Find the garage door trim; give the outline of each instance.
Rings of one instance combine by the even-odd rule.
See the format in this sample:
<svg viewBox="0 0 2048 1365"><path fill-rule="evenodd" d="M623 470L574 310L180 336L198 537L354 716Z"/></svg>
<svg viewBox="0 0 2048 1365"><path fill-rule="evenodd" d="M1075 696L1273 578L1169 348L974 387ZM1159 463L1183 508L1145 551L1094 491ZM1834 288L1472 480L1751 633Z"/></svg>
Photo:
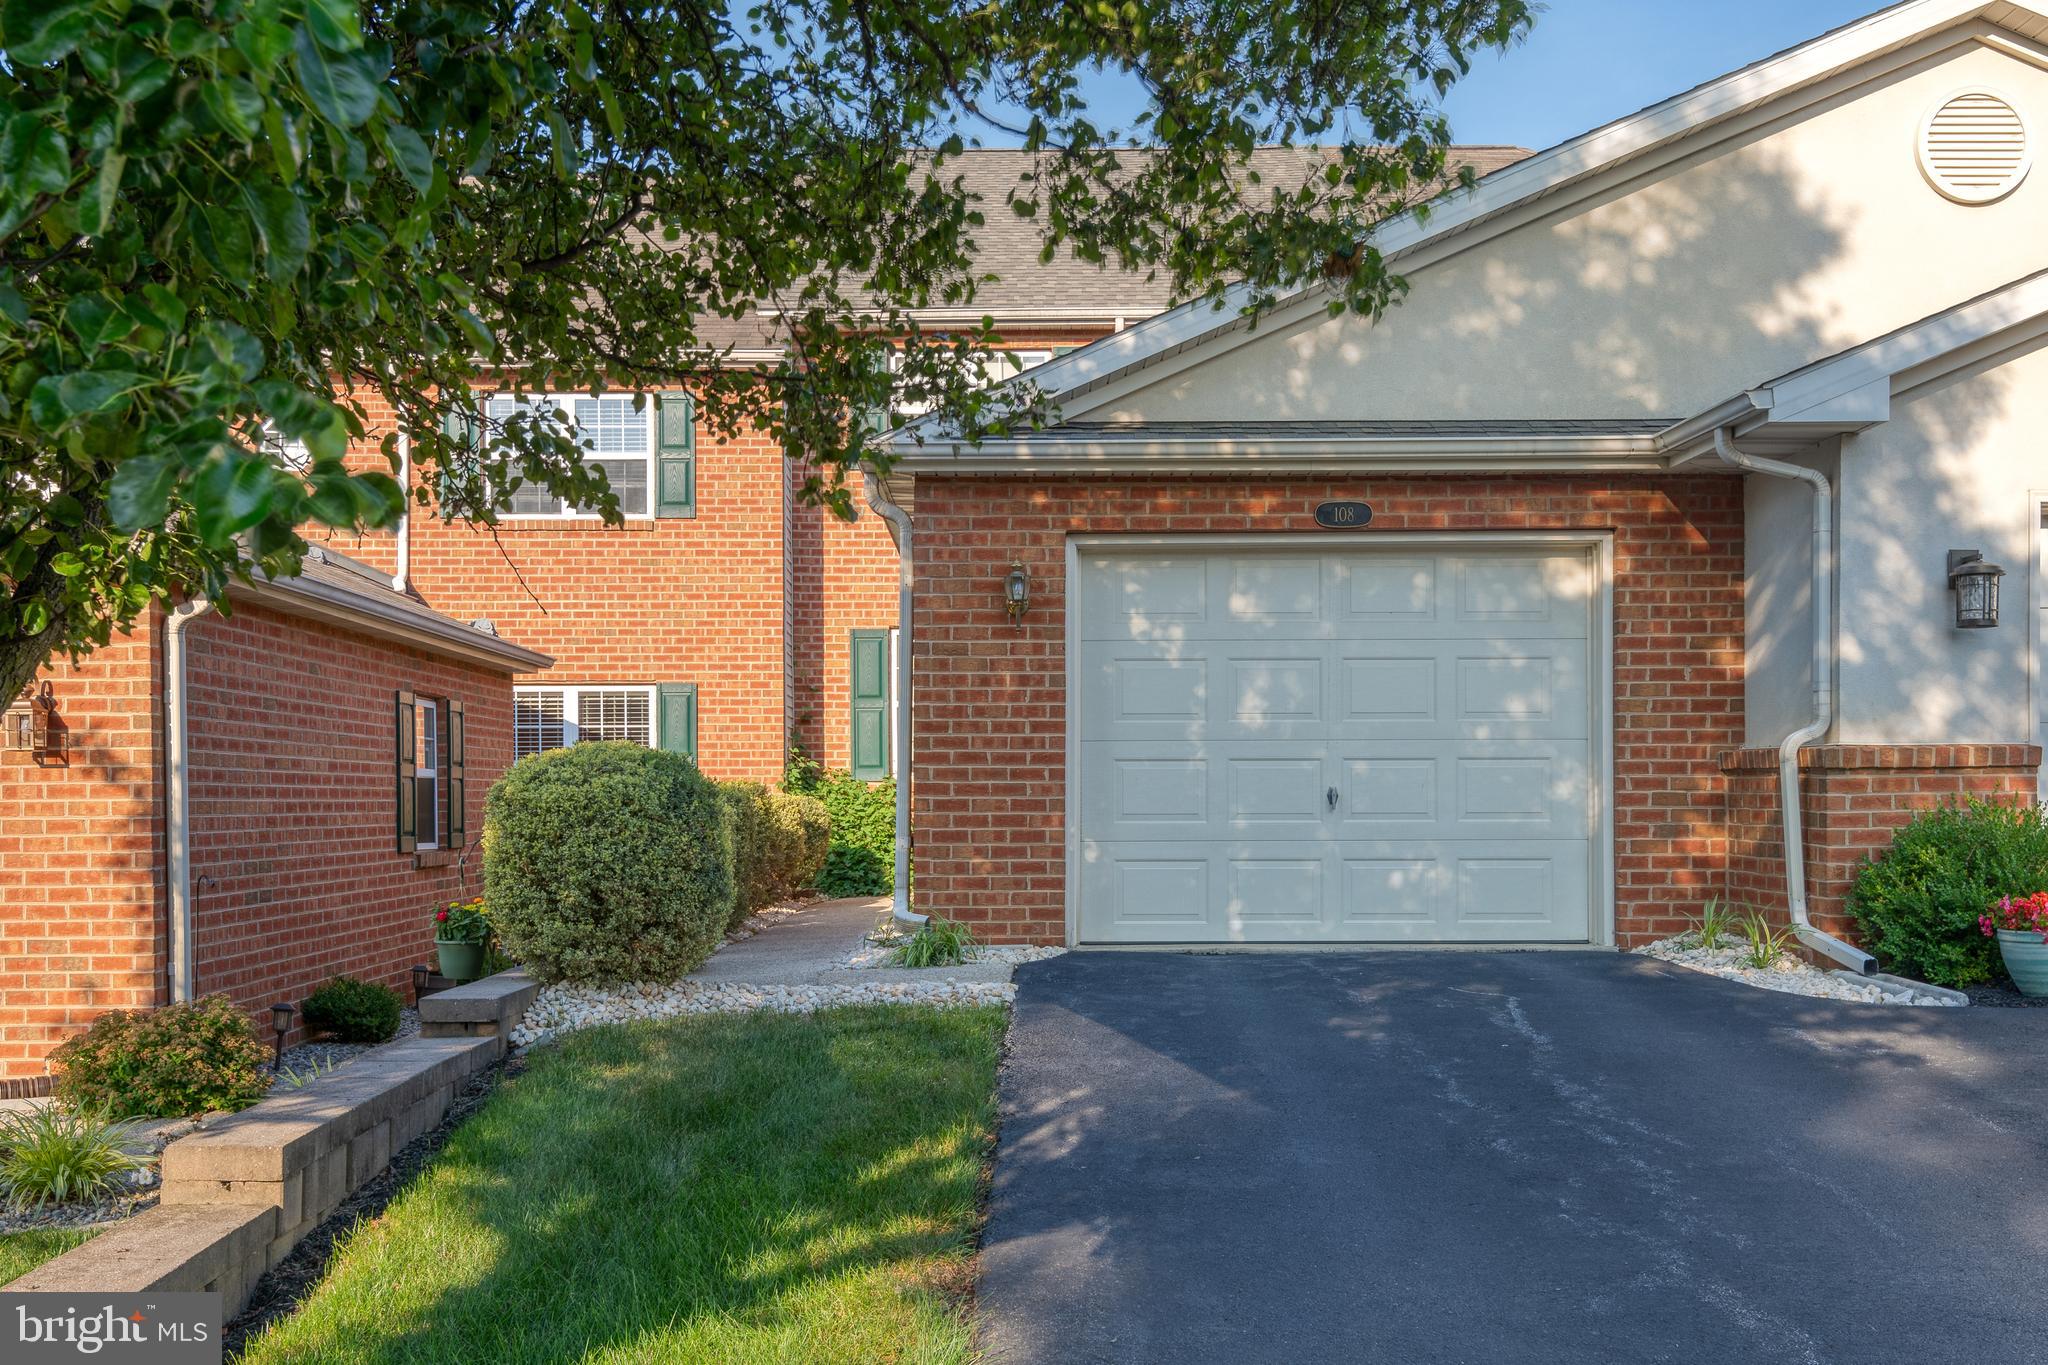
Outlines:
<svg viewBox="0 0 2048 1365"><path fill-rule="evenodd" d="M1382 548L1421 547L1439 552L1498 547L1581 547L1593 572L1596 594L1590 640L1590 791L1592 836L1589 841L1590 945L1610 946L1614 943L1615 857L1613 814L1613 658L1614 538L1610 531L1521 531L1513 532L1284 532L1251 534L1069 535L1066 542L1063 598L1064 620L1065 743L1064 747L1065 943L1080 947L1082 826L1079 578L1081 558L1106 551L1169 552L1182 550L1267 552L1348 550L1366 553Z"/></svg>

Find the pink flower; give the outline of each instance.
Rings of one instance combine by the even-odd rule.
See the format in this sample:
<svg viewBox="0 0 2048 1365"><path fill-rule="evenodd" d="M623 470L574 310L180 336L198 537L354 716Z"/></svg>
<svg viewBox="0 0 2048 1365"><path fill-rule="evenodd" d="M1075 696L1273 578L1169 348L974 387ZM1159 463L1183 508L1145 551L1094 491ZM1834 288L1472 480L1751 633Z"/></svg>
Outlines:
<svg viewBox="0 0 2048 1365"><path fill-rule="evenodd" d="M446 922L449 918L449 914L446 910L438 911L435 917L438 922Z"/></svg>

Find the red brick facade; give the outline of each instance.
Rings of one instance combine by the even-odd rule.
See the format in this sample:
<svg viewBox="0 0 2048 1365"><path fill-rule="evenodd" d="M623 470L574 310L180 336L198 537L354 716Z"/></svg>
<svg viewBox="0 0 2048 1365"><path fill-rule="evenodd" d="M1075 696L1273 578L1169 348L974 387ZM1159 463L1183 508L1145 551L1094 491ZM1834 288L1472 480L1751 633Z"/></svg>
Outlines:
<svg viewBox="0 0 2048 1365"><path fill-rule="evenodd" d="M411 965L433 961L430 913L442 901L481 893L478 849L485 792L511 762L511 691L505 674L258 608L244 606L229 617L204 617L186 630L191 708L189 768L196 991L227 993L255 1012L278 1000L296 1001L336 974L346 973L409 991ZM398 853L395 828L395 695L399 691L463 702L466 727L466 849Z"/></svg>
<svg viewBox="0 0 2048 1365"><path fill-rule="evenodd" d="M189 775L196 990L228 993L268 1024L267 1007L277 1000L301 1001L313 987L342 972L409 990L409 967L432 959L431 909L480 885L475 849L485 791L511 760L511 690L508 675L246 603L231 614L200 616L185 629L190 695ZM42 1076L50 1050L108 1008L148 1008L169 1001L163 726L163 617L154 612L145 624L77 665L59 664L45 670L69 744L68 763L40 767L28 752L0 751L0 1081ZM396 839L396 691L463 701L467 732L466 811L471 850L398 854Z"/></svg>
<svg viewBox="0 0 2048 1365"><path fill-rule="evenodd" d="M1853 940L1854 928L1845 911L1846 897L1862 864L1889 844L1893 832L1917 811L1973 797L2033 800L2043 753L2037 745L2004 745L1819 746L1800 753L1801 805L1811 919L1823 930ZM1778 911L1785 902L1784 857L1776 749L1743 748L1726 752L1719 762L1727 783L1728 837L1726 896L1739 906Z"/></svg>
<svg viewBox="0 0 2048 1365"><path fill-rule="evenodd" d="M1726 855L1720 753L1741 739L1743 668L1743 500L1739 481L1712 475L1653 478L1402 477L1323 480L1053 478L1045 481L925 475L917 493L913 823L920 909L962 919L991 941L1059 942L1065 933L1065 541L1071 534L1313 531L1314 504L1327 499L1368 497L1375 509L1374 527L1390 531L1601 530L1614 534L1614 742L1617 933L1624 946L1675 931L1722 885ZM1033 606L1019 628L1006 621L998 595L999 582L1012 559L1023 561L1033 580Z"/></svg>
<svg viewBox="0 0 2048 1365"><path fill-rule="evenodd" d="M28 752L0 750L0 993L0 1079L39 1076L48 1051L107 1008L144 1008L157 1002L165 966L162 903L161 666L154 646L162 618L155 614L78 664L56 663L45 671L70 747L66 764L42 766Z"/></svg>

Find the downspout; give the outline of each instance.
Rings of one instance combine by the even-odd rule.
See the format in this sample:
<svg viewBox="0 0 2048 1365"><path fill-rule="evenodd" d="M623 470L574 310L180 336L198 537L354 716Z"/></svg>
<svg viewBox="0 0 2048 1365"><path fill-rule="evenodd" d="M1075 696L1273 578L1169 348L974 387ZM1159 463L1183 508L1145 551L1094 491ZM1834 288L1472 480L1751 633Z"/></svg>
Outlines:
<svg viewBox="0 0 2048 1365"><path fill-rule="evenodd" d="M1833 495L1828 476L1810 468L1740 452L1725 426L1714 428L1714 451L1723 462L1747 472L1804 482L1812 489L1813 719L1786 736L1779 745L1779 783L1789 915L1795 934L1803 944L1866 976L1876 971L1876 959L1862 950L1817 928L1811 922L1807 894L1798 763L1800 749L1821 739L1832 727L1835 662L1835 634L1833 624Z"/></svg>
<svg viewBox="0 0 2048 1365"><path fill-rule="evenodd" d="M899 624L892 697L892 769L895 779L895 816L893 918L900 923L920 926L929 918L910 910L910 862L911 680L913 589L912 562L912 524L908 513L888 499L876 474L863 472L865 495L869 506L895 529L899 560Z"/></svg>
<svg viewBox="0 0 2048 1365"><path fill-rule="evenodd" d="M402 492L403 502L395 533L395 570L391 580L393 589L401 593L409 593L410 531L410 510L412 503L410 451L408 436L401 430L398 439L400 465L398 480Z"/></svg>
<svg viewBox="0 0 2048 1365"><path fill-rule="evenodd" d="M186 676L187 651L183 633L192 623L214 611L211 599L197 594L173 609L165 626L165 693L166 845L170 993L172 1004L193 999L193 924L188 770L189 698Z"/></svg>

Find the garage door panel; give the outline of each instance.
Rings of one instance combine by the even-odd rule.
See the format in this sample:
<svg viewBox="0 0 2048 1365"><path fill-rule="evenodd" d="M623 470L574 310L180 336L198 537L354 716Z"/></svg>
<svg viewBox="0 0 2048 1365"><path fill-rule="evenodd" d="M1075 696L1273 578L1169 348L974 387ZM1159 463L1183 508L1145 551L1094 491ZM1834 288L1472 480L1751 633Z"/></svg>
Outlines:
<svg viewBox="0 0 2048 1365"><path fill-rule="evenodd" d="M1595 577L1582 550L1436 551L1388 550L1086 556L1078 586L1077 711L1080 939L1094 942L1447 942L1582 941L1590 934L1593 848L1591 647Z"/></svg>

